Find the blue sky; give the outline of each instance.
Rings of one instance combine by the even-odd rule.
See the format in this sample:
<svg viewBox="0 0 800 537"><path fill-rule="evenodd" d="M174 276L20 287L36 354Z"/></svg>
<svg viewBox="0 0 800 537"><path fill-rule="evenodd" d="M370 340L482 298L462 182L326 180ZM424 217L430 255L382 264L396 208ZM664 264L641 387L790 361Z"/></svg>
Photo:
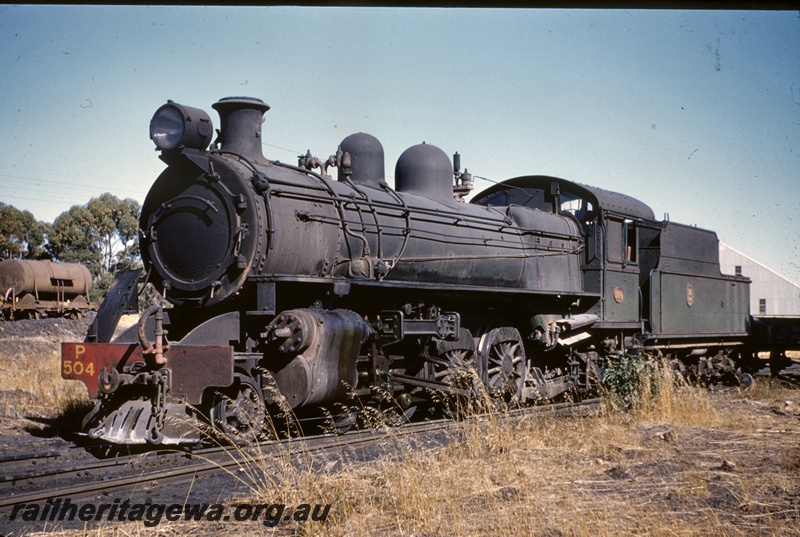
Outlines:
<svg viewBox="0 0 800 537"><path fill-rule="evenodd" d="M321 158L332 154L343 137L362 130L378 137L384 146L390 183L396 159L405 148L424 141L462 155L462 164L475 174L497 181L524 174L549 174L632 195L650 205L657 216L714 230L722 241L800 283L800 17L797 12L727 11L318 8L282 7L0 6L0 127L4 142L0 157L0 201L32 212L39 219L51 221L60 213L106 191L141 201L163 166L148 137L149 117L168 99L207 110L218 127L218 118L210 105L224 95L259 96L273 107L266 115L264 153L269 158L292 162L308 149Z"/></svg>

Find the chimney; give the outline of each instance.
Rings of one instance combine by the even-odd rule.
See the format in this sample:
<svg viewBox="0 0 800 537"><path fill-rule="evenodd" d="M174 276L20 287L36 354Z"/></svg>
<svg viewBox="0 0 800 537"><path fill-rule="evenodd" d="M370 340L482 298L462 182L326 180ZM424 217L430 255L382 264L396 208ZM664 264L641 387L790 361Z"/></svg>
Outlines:
<svg viewBox="0 0 800 537"><path fill-rule="evenodd" d="M263 121L263 114L271 108L260 99L247 97L226 97L213 104L213 108L218 111L221 122L220 134L217 141L221 144L221 150L241 155L249 160L258 161L264 161L261 145L261 128Z"/></svg>

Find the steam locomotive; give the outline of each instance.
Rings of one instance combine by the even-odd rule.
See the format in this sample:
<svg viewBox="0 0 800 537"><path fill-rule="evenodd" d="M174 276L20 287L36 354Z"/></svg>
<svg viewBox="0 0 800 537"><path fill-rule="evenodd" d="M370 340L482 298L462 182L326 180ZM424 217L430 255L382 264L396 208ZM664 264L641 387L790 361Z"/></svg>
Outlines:
<svg viewBox="0 0 800 537"><path fill-rule="evenodd" d="M375 137L362 132L346 137L326 161L306 153L295 166L263 157L263 100L231 96L213 104L222 124L215 141L207 112L168 101L151 118L150 135L167 166L147 195L140 218L140 243L145 271L119 273L85 341L62 345L62 377L82 380L98 403L83 421L87 436L117 444L194 444L209 427L239 442L262 436L271 413L291 414L301 425L328 419L341 431L358 421L353 407L401 419L473 397L481 389L498 405L524 404L555 398L567 391L592 391L608 357L636 348L663 352L699 374L748 378L744 367L755 360L756 351L771 350L777 358L800 339L770 326L761 329L749 313L749 279L720 273L716 233L655 218L649 206L628 196L548 176L521 176L495 185L465 204L461 197L473 187L470 174L437 147L424 143L408 148L395 163L395 189L386 184L383 147ZM153 284L173 307L149 306L136 326L114 337L116 325L136 295L139 279Z"/></svg>
<svg viewBox="0 0 800 537"><path fill-rule="evenodd" d="M10 259L0 262L0 292L3 293L0 302L0 319L11 320L26 318L38 318L46 316L65 316L80 318L89 311L97 311L98 305L88 299L92 281L91 274L85 266L72 263L56 263L46 260L24 260Z"/></svg>

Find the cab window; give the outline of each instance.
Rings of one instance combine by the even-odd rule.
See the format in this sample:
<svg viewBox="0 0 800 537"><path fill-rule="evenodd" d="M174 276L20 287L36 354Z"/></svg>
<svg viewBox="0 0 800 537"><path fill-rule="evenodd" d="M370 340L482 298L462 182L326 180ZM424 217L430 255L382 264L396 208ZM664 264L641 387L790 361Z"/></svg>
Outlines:
<svg viewBox="0 0 800 537"><path fill-rule="evenodd" d="M637 233L637 229L634 221L626 219L623 223L622 233L623 247L622 253L624 261L627 263L638 263L638 257L637 252L638 246Z"/></svg>
<svg viewBox="0 0 800 537"><path fill-rule="evenodd" d="M568 213L576 217L581 223L585 222L589 219L593 209L591 202L579 197L575 194L568 192L563 192L560 197L560 202L559 211L563 213Z"/></svg>
<svg viewBox="0 0 800 537"><path fill-rule="evenodd" d="M505 190L496 194L483 202L487 206L509 206L508 194Z"/></svg>

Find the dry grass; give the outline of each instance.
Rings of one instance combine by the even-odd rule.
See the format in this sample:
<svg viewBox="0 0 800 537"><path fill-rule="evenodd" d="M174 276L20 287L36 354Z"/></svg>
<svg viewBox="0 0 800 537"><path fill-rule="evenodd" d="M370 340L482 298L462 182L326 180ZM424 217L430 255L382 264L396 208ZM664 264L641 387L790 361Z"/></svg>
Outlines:
<svg viewBox="0 0 800 537"><path fill-rule="evenodd" d="M0 352L0 417L14 418L33 417L53 418L71 413L74 409L86 406L90 402L85 387L81 382L62 380L60 372L60 354L55 351L42 351L34 356L23 359L7 352Z"/></svg>
<svg viewBox="0 0 800 537"><path fill-rule="evenodd" d="M563 535L675 534L679 535L746 534L752 529L797 535L797 530L783 527L779 516L772 520L769 505L759 504L763 487L797 491L798 479L788 472L767 476L766 483L712 469L737 453L738 419L715 412L710 397L688 387L674 391L672 402L660 401L648 411L566 420L539 418L515 422L494 419L483 425L463 425L460 441L439 449L414 453L407 451L402 459L387 458L344 474L318 475L303 473L293 474L276 489L265 490L255 498L264 501L277 496L288 504L310 498L334 503L338 508L322 535ZM691 458L673 455L684 446L704 449ZM746 511L741 514L728 512L725 506ZM718 445L706 443L716 436Z"/></svg>
<svg viewBox="0 0 800 537"><path fill-rule="evenodd" d="M634 419L640 422L664 422L676 425L707 427L722 426L729 422L729 416L723 416L718 411L706 388L690 384L681 376L676 373L666 360L655 360L652 369L640 379L641 400L631 408Z"/></svg>
<svg viewBox="0 0 800 537"><path fill-rule="evenodd" d="M79 382L63 380L60 374L60 345L62 341L82 341L90 319L80 320L49 318L40 320L24 320L0 323L0 418L55 418L68 414L75 408L89 403L84 385Z"/></svg>
<svg viewBox="0 0 800 537"><path fill-rule="evenodd" d="M742 415L749 415L748 401L738 394L719 396L688 386L673 386L673 391L661 392L658 399L632 412L564 420L551 417L532 417L509 421L497 415L482 423L463 422L452 443L435 449L417 450L400 437L388 441L386 454L373 462L333 472L310 471L312 460L287 461L268 472L272 479L258 483L259 491L247 501L296 505L300 503L330 503L334 506L326 524L282 527L280 535L383 535L387 536L506 535L800 535L797 525L800 514L797 437L791 437L775 455L770 437L749 426L742 432ZM777 454L774 464L762 463ZM742 412L729 413L730 404ZM264 531L255 524L250 531Z"/></svg>
<svg viewBox="0 0 800 537"><path fill-rule="evenodd" d="M252 485L252 495L242 501L295 506L304 503L333 505L326 523L283 523L272 529L260 523L165 523L151 530L138 523L106 525L99 529L61 533L65 535L180 535L427 536L485 536L748 535L800 535L800 422L797 415L785 411L787 399L800 404L799 392L777 382L759 381L751 391L716 393L675 381L670 369L661 363L646 382L657 385L628 411L581 418L529 417L511 420L496 413L483 422L462 421L449 445L421 449L403 437L392 437L381 445L382 453L370 463L329 462L328 466L309 455L286 455L262 468L252 464L238 474ZM32 391L59 384L61 378L49 379L45 376L28 388ZM56 405L73 399L70 391L55 396L60 388L52 390ZM55 358L43 369L58 370Z"/></svg>

